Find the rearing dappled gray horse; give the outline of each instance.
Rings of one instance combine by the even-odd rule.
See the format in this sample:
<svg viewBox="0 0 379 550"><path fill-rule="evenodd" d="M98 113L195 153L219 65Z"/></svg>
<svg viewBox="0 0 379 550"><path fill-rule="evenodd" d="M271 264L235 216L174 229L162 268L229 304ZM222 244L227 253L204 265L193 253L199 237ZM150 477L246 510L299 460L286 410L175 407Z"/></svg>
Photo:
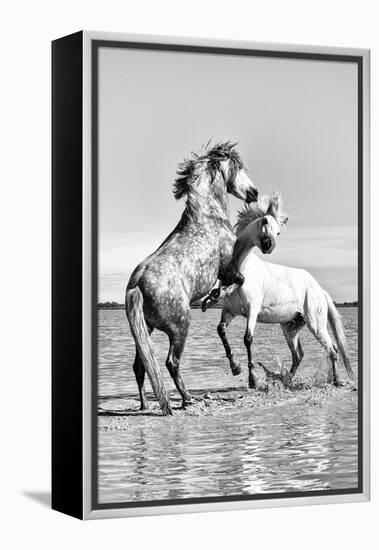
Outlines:
<svg viewBox="0 0 379 550"><path fill-rule="evenodd" d="M186 196L186 207L178 224L157 250L136 267L129 281L126 292L126 311L136 346L134 370L140 393L141 409L147 408L144 386L145 370L148 376L164 415L173 414L154 355L150 335L155 327L168 335L170 345L166 365L183 400L183 407L194 401L186 389L179 372L179 364L185 344L191 320L190 304L208 293L222 274L230 259L235 239L235 234L230 223L227 193L230 193L248 203L257 200L258 191L246 173L241 159L233 144L226 142L207 147L199 154L193 154L191 159L180 163L174 185L174 195L177 200Z"/></svg>

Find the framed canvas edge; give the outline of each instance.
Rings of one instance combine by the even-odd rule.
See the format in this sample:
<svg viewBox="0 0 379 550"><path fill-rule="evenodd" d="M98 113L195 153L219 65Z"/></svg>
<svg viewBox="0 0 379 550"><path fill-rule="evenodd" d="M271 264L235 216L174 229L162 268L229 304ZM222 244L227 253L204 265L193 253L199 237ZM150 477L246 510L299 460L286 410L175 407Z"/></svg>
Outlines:
<svg viewBox="0 0 379 550"><path fill-rule="evenodd" d="M276 498L261 500L255 500L244 501L192 504L169 505L128 508L116 508L96 510L87 510L82 517L87 520L106 519L129 517L152 516L163 515L214 512L221 512L284 507L293 506L303 506L333 504L341 504L366 502L370 499L363 493L358 494L338 495L312 497L308 496L292 498Z"/></svg>
<svg viewBox="0 0 379 550"><path fill-rule="evenodd" d="M83 31L83 232L82 236L83 254L83 324L82 328L83 348L83 369L82 373L83 391L83 519L93 519L131 517L152 515L241 510L272 507L363 502L370 500L370 289L370 49L239 41L184 37L114 33L95 31ZM100 509L92 509L92 481L93 477L91 444L93 435L91 418L92 322L92 238L92 183L91 124L92 113L91 94L91 49L93 40L100 41L171 44L199 47L244 48L254 50L265 50L285 52L342 55L358 57L362 59L362 97L363 101L362 118L362 174L362 234L362 300L363 304L362 357L363 380L362 399L362 457L363 469L362 492L320 496L302 496L290 498L285 497L260 500L248 500L183 504L151 505L125 508L119 507Z"/></svg>
<svg viewBox="0 0 379 550"><path fill-rule="evenodd" d="M190 46L199 47L209 47L256 50L265 50L298 53L336 55L358 56L365 57L371 51L367 48L363 48L301 44L297 44L240 40L199 37L137 34L87 30L82 32L84 41L88 41L127 42Z"/></svg>

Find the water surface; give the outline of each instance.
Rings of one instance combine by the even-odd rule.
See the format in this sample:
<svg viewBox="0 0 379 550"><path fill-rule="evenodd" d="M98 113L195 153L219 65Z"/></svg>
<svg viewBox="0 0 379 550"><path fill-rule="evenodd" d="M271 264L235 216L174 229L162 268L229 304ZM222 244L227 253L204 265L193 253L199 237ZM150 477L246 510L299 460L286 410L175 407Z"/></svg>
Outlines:
<svg viewBox="0 0 379 550"><path fill-rule="evenodd" d="M341 390L329 399L313 403L290 398L288 402L276 404L268 398L266 407L229 409L216 416L209 415L189 416L178 414L171 418L156 416L126 416L114 427L99 423L99 502L115 502L296 491L308 490L352 488L357 486L357 394ZM232 377L215 329L220 315L220 310L210 310L205 314L193 309L191 330L181 364L182 375L189 389L204 390L245 385L247 376L245 350L243 345L244 319L235 320L228 330L235 355L245 367L240 377ZM100 310L99 316L99 400L102 407L133 400L138 395L132 367L134 356L134 345L123 310ZM283 362L290 367L290 354L279 326L258 325L255 333L254 356L271 368ZM316 340L304 328L302 338L305 356L297 374L301 380L311 379L317 371L325 370L325 355ZM340 312L343 317L353 369L357 370L357 308L342 308ZM168 345L166 336L158 332L153 334L157 358L164 373L166 385L174 392L174 386L164 366ZM345 378L343 366L339 365L340 378Z"/></svg>

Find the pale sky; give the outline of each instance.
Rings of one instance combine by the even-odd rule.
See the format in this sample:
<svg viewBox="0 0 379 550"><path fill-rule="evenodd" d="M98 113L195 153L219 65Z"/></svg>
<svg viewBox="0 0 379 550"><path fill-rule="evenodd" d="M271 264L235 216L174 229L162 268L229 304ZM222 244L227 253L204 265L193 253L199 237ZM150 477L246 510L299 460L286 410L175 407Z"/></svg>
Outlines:
<svg viewBox="0 0 379 550"><path fill-rule="evenodd" d="M99 301L124 301L125 287L133 268L160 244L176 224L184 207L184 201L175 201L172 190L177 163L210 139L238 141L241 154L260 193L268 193L275 189L281 191L290 219L272 255L264 260L308 269L336 301L357 300L357 65L346 63L210 55L175 52L152 52L102 47L100 51L99 82ZM243 203L231 197L231 216L234 223L237 209Z"/></svg>

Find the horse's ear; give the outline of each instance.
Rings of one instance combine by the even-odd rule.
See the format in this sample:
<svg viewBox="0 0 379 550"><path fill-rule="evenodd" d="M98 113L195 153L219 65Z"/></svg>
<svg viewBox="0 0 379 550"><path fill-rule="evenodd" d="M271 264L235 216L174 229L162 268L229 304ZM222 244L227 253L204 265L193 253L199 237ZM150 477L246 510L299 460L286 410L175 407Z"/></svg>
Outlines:
<svg viewBox="0 0 379 550"><path fill-rule="evenodd" d="M270 196L267 210L267 214L273 216L279 223L283 228L288 221L288 216L282 209L282 202L281 193L275 192Z"/></svg>
<svg viewBox="0 0 379 550"><path fill-rule="evenodd" d="M275 194L277 195L272 195L269 200L269 202L267 210L267 215L270 215L276 219L278 218L278 216L281 204L281 199L279 194Z"/></svg>

